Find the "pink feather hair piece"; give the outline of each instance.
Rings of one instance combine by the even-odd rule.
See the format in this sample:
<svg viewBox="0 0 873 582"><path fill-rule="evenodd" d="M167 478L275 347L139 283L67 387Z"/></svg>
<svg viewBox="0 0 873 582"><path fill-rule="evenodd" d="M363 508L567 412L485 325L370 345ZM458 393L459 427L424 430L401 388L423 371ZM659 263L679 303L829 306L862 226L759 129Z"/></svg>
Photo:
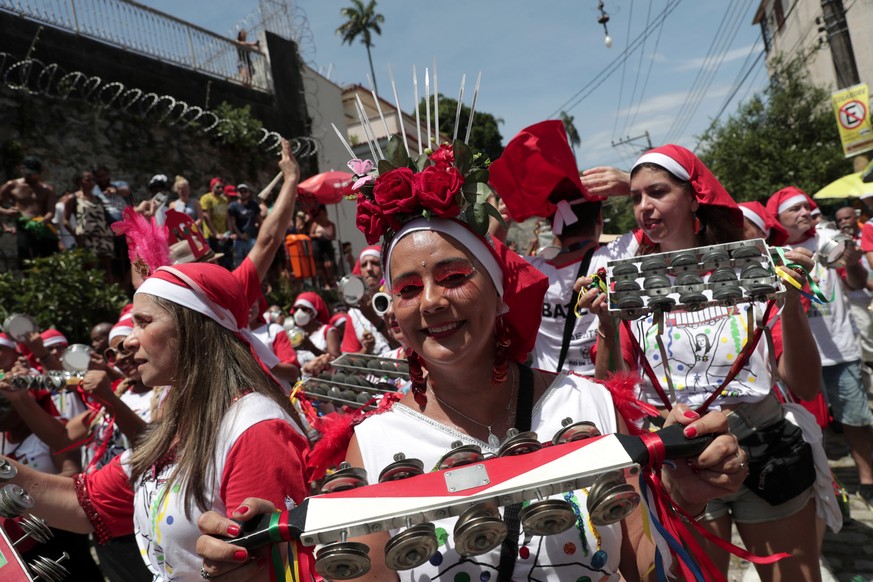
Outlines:
<svg viewBox="0 0 873 582"><path fill-rule="evenodd" d="M169 249L169 232L166 226L158 225L154 217L147 219L129 207L123 211L123 220L112 225L112 230L119 236L126 236L129 248L129 257L132 265L136 267L143 266L147 268L147 272L143 276L151 275L158 267L172 265Z"/></svg>

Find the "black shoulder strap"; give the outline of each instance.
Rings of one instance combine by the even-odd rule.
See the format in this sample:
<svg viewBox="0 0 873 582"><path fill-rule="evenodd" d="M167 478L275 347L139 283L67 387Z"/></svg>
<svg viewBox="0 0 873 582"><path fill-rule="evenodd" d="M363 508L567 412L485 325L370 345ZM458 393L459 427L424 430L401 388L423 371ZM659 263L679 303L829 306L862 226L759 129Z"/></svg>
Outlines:
<svg viewBox="0 0 873 582"><path fill-rule="evenodd" d="M576 322L575 306L580 293L574 290L571 299L569 312L567 315L563 332L561 349L556 373L561 373L563 366L569 347L570 341ZM592 247L586 254L580 263L576 279L586 274L588 269L596 247Z"/></svg>
<svg viewBox="0 0 873 582"><path fill-rule="evenodd" d="M520 529L519 513L522 507L521 503L505 506L503 520L507 527L507 534L501 546L501 552L498 570L498 582L511 582L518 551L518 541ZM519 388L517 404L515 428L522 432L531 430L534 390L533 375L531 369L526 365L518 364L519 376Z"/></svg>

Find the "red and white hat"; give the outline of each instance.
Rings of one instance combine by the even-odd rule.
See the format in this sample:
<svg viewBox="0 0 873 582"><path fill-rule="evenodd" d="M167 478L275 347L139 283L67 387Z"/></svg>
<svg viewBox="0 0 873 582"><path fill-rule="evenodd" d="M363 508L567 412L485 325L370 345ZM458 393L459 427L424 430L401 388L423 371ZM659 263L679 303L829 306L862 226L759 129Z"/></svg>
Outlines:
<svg viewBox="0 0 873 582"><path fill-rule="evenodd" d="M111 343L114 338L121 337L126 337L133 332L132 317L125 320L120 320L112 326L108 336L108 341Z"/></svg>
<svg viewBox="0 0 873 582"><path fill-rule="evenodd" d="M648 151L637 160L632 168L631 173L640 165L646 163L652 163L666 170L678 179L689 182L694 192L695 197L699 204L721 207L730 210L737 226L743 226L743 214L736 202L712 173L695 154L686 148L673 144L668 144Z"/></svg>
<svg viewBox="0 0 873 582"><path fill-rule="evenodd" d="M47 329L40 333L40 335L43 341L43 345L47 348L53 346L60 346L67 347L69 343L66 337L62 333L55 329Z"/></svg>
<svg viewBox="0 0 873 582"><path fill-rule="evenodd" d="M360 276L361 274L361 263L365 257L371 256L380 259L382 249L381 245L371 245L366 247L361 251L357 260L352 270L352 274Z"/></svg>
<svg viewBox="0 0 873 582"><path fill-rule="evenodd" d="M253 335L248 326L248 318L249 306L245 298L245 291L231 272L221 266L209 263L189 263L178 265L161 267L140 286L135 294L147 294L162 298L197 312L213 320L249 345L255 357L268 374L279 361L273 352Z"/></svg>
<svg viewBox="0 0 873 582"><path fill-rule="evenodd" d="M778 222L781 213L801 203L806 202L809 206L810 212L819 206L802 190L794 186L788 186L774 193L768 200L766 204L766 208ZM808 232L809 236L815 236L815 228L811 227Z"/></svg>
<svg viewBox="0 0 873 582"><path fill-rule="evenodd" d="M321 323L326 325L330 323L331 319L329 311L325 302L317 293L311 292L303 292L298 295L293 304L294 307L301 306L308 308L315 312L317 318Z"/></svg>
<svg viewBox="0 0 873 582"><path fill-rule="evenodd" d="M785 229L761 203L757 202L741 202L739 205L745 219L749 220L764 232L768 243L777 246L783 245L788 241L789 235Z"/></svg>
<svg viewBox="0 0 873 582"><path fill-rule="evenodd" d="M500 157L489 166L490 183L506 205L508 212L514 221L519 222L535 216L553 219L552 231L557 235L562 234L564 225L574 224L578 220L572 206L604 199L593 195L582 185L574 154L569 144L565 128L561 120L547 120L525 128L509 142Z"/></svg>
<svg viewBox="0 0 873 582"><path fill-rule="evenodd" d="M8 335L4 333L0 333L0 346L14 350L17 349L17 345L15 341L11 339Z"/></svg>

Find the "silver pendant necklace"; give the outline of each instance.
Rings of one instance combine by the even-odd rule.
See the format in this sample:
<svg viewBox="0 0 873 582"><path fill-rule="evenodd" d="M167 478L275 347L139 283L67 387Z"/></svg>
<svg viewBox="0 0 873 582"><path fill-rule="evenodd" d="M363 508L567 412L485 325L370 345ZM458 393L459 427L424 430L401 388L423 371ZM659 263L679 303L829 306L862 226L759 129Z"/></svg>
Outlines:
<svg viewBox="0 0 873 582"><path fill-rule="evenodd" d="M504 415L508 415L511 410L516 388L516 373L514 365L510 365L511 379L511 393L503 412L499 415L489 424L482 423L476 420L471 418L456 408L445 402L436 394L429 385L429 388L434 397L441 406L454 412L471 422L488 430L487 440L489 447L496 449L500 447L501 439L493 433L492 426L498 422Z"/></svg>

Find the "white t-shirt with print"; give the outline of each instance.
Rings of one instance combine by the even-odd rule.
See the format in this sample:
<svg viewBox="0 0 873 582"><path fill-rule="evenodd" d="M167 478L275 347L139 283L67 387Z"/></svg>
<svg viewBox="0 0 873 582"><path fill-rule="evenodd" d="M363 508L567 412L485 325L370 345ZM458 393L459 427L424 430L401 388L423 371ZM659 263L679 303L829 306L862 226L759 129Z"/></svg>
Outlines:
<svg viewBox="0 0 873 582"><path fill-rule="evenodd" d="M811 274L826 298L834 297L832 301L821 304L813 302L808 311L809 324L819 350L822 366L828 366L860 360L861 356L857 328L852 318L842 281L836 269L824 268L817 261ZM786 245L786 248L801 247L817 252L818 244L814 237L794 245Z"/></svg>

